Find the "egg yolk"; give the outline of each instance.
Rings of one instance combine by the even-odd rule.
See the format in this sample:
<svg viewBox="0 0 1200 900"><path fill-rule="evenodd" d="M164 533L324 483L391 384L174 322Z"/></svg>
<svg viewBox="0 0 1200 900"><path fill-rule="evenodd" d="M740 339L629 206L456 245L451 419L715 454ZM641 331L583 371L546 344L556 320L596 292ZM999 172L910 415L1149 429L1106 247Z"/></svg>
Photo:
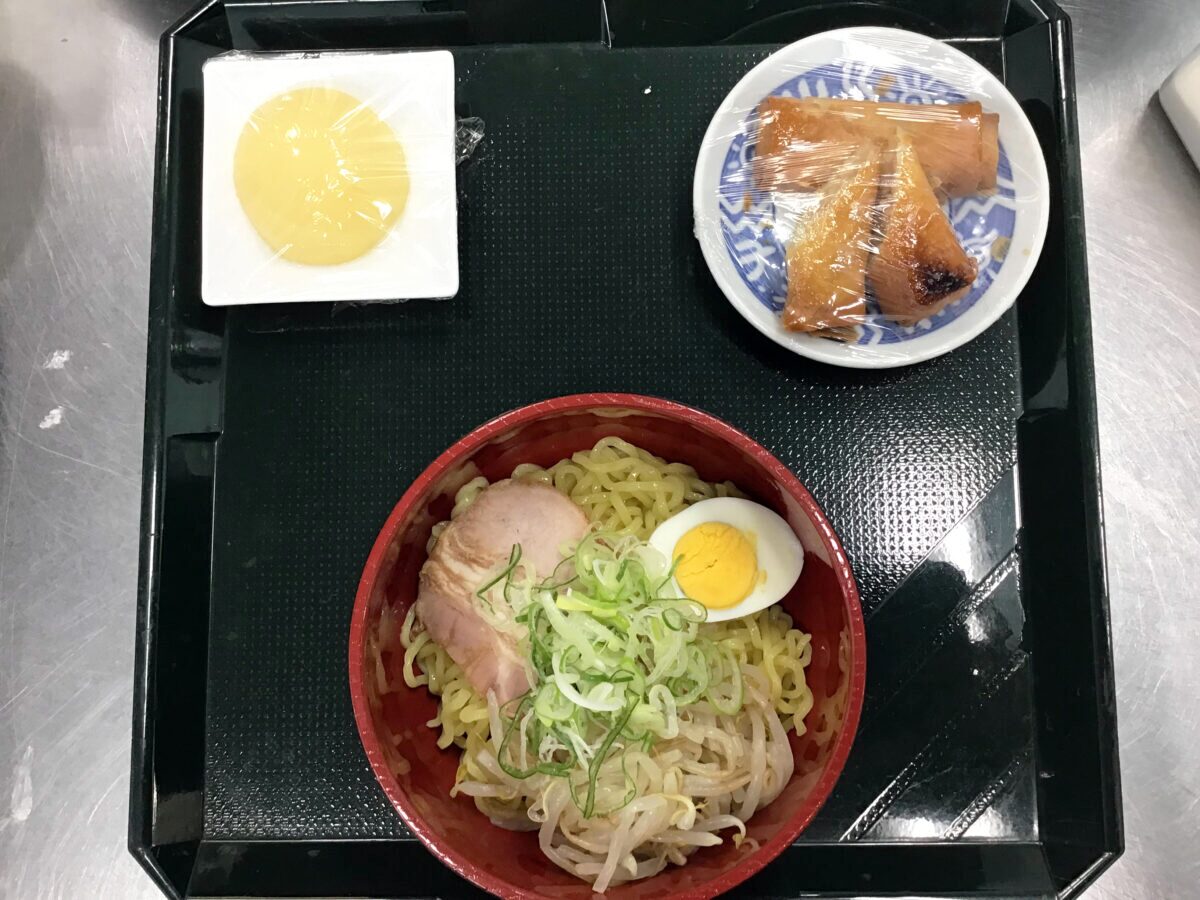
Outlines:
<svg viewBox="0 0 1200 900"><path fill-rule="evenodd" d="M357 98L338 90L317 87L294 90L267 101L252 114L236 145L233 170L236 194L253 227L274 252L293 262L314 265L335 265L355 259L378 244L399 217L408 199L409 182L404 153L391 128Z"/></svg>
<svg viewBox="0 0 1200 900"><path fill-rule="evenodd" d="M673 557L678 561L675 573L676 582L687 596L711 609L722 609L735 605L747 597L759 581L757 557L753 541L742 531L725 523L707 522L692 528L679 539L674 548Z"/></svg>

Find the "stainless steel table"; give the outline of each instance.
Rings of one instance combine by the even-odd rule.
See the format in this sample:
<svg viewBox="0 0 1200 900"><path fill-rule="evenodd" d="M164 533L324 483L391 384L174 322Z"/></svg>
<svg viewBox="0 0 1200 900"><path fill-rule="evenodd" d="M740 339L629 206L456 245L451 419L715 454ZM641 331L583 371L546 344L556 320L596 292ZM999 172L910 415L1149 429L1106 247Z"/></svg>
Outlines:
<svg viewBox="0 0 1200 900"><path fill-rule="evenodd" d="M159 895L125 851L155 95L157 36L192 0L0 0L0 898L152 898ZM1200 178L1152 95L1165 76L1200 40L1200 5L1194 0L1074 0L1066 4L1074 18L1121 734L1127 854L1089 893L1094 899L1195 897L1200 874L1194 836L1200 831L1200 606L1195 595L1200 575Z"/></svg>

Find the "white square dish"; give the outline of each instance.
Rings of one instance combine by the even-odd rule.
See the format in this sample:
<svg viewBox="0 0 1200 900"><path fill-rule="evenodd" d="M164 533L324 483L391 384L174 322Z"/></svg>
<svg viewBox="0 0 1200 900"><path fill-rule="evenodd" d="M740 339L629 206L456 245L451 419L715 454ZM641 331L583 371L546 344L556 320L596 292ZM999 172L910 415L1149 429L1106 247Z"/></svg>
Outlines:
<svg viewBox="0 0 1200 900"><path fill-rule="evenodd" d="M355 301L453 297L459 287L454 142L454 62L448 51L423 52L339 52L278 55L233 53L214 58L203 65L204 119L201 294L205 304L217 306L280 302ZM270 99L293 89L318 86L341 90L364 102L391 128L403 149L410 188L403 211L379 244L359 257L336 265L305 265L279 257L258 234L242 207L234 186L234 154L240 135L255 110Z"/></svg>

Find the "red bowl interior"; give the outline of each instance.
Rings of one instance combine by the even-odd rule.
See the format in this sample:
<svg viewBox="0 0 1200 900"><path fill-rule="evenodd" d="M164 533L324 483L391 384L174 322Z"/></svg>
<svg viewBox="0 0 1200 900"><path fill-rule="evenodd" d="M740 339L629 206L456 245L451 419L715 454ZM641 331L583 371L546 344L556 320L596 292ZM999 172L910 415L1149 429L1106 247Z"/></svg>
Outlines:
<svg viewBox="0 0 1200 900"><path fill-rule="evenodd" d="M357 727L376 778L410 829L447 865L481 887L505 898L571 900L594 897L587 885L557 868L539 852L536 834L511 832L492 825L468 797L449 798L460 751L436 747L436 732L423 724L435 715L435 699L422 687L407 689L400 674L403 653L382 647L380 659L368 658L368 636L376 627L385 602L401 620L416 596L418 577L432 525L448 517L456 489L481 473L492 481L506 477L523 461L547 466L612 434L660 456L693 465L703 479L733 481L749 496L782 514L799 537L807 553L802 577L783 603L800 628L812 635L814 654L806 676L816 699L803 737L791 736L797 770L781 795L747 822L750 840L737 849L730 841L695 853L684 868L672 866L651 878L609 889L609 898L709 898L740 883L780 853L808 824L829 795L847 757L859 719L865 686L865 634L856 584L839 541L812 496L780 462L745 434L702 412L663 400L633 395L590 394L545 401L510 412L478 428L448 449L413 483L389 516L368 557L355 600L349 647L350 684ZM401 689L380 697L375 687L377 663Z"/></svg>

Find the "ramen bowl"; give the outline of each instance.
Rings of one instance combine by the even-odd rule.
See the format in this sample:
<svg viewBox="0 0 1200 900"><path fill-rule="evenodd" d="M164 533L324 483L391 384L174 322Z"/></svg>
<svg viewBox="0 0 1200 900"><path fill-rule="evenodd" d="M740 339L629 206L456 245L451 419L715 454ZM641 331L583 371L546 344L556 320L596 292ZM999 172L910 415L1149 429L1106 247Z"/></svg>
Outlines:
<svg viewBox="0 0 1200 900"><path fill-rule="evenodd" d="M437 747L438 732L425 724L436 715L438 700L423 686L408 688L400 674L404 655L394 623L401 622L417 595L419 574L433 525L448 518L458 489L480 474L493 481L508 477L519 463L546 466L615 435L666 459L690 464L706 481L732 480L747 496L781 514L801 541L806 557L799 581L781 602L798 627L812 636L813 656L805 675L815 698L802 736L791 735L795 772L779 797L747 820L747 839L736 847L728 834L721 845L697 850L683 867L671 865L653 877L612 887L604 895L615 900L713 897L746 880L778 856L810 823L831 792L849 754L862 707L865 684L865 635L857 588L842 546L820 507L799 480L763 446L730 425L702 411L662 399L626 394L585 394L539 402L498 416L452 444L410 485L385 522L366 561L354 604L349 645L349 678L356 724L370 765L382 789L413 834L447 867L492 894L513 900L582 900L596 896L589 885L560 869L541 853L536 832L514 832L493 825L468 796L450 797L461 753ZM381 616L387 606L390 633L380 634Z"/></svg>

